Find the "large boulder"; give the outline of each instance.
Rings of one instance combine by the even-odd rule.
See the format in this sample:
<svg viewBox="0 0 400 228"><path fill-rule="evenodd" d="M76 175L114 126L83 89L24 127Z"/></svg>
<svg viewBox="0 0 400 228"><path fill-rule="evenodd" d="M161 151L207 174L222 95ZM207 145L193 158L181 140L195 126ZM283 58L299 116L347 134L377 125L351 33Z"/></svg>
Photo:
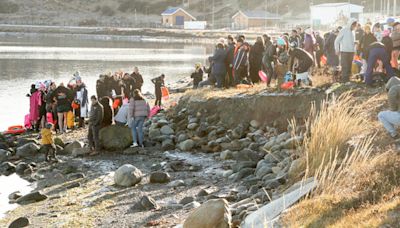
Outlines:
<svg viewBox="0 0 400 228"><path fill-rule="evenodd" d="M37 155L40 148L38 145L32 142L31 142L17 148L17 150L16 155L22 158L28 158L33 157Z"/></svg>
<svg viewBox="0 0 400 228"><path fill-rule="evenodd" d="M17 140L17 145L15 146L20 147L21 147L25 145L30 143L39 144L39 142L35 139L19 138Z"/></svg>
<svg viewBox="0 0 400 228"><path fill-rule="evenodd" d="M82 142L78 141L72 141L74 142L70 143L64 147L63 153L69 155L73 153L74 149L78 149L83 148L84 144Z"/></svg>
<svg viewBox="0 0 400 228"><path fill-rule="evenodd" d="M239 161L255 161L257 162L263 158L263 154L260 153L256 151L254 151L250 149L245 149L236 154L235 159Z"/></svg>
<svg viewBox="0 0 400 228"><path fill-rule="evenodd" d="M112 126L106 127L100 130L100 142L103 147L107 150L111 151L115 151L122 150L130 146L133 143L131 129L127 127L123 126L119 126L113 125Z"/></svg>
<svg viewBox="0 0 400 228"><path fill-rule="evenodd" d="M30 193L21 197L16 200L16 204L17 203L22 205L27 204L42 201L48 198L44 193L43 195L40 191L37 191Z"/></svg>
<svg viewBox="0 0 400 228"><path fill-rule="evenodd" d="M114 175L114 181L116 185L127 187L133 186L139 183L142 179L142 173L139 169L134 166L129 164L126 164L117 169L117 170Z"/></svg>
<svg viewBox="0 0 400 228"><path fill-rule="evenodd" d="M193 211L188 217L183 224L183 228L227 228L231 227L231 213L227 201L224 199L216 199L214 200L210 200L205 203Z"/></svg>
<svg viewBox="0 0 400 228"><path fill-rule="evenodd" d="M289 177L296 177L305 170L306 162L306 158L302 157L298 159L297 159L292 162L288 173Z"/></svg>
<svg viewBox="0 0 400 228"><path fill-rule="evenodd" d="M148 134L150 139L153 140L154 140L158 137L162 135L160 129L150 129Z"/></svg>
<svg viewBox="0 0 400 228"><path fill-rule="evenodd" d="M11 154L9 151L2 149L0 149L0 162L2 162L7 161Z"/></svg>
<svg viewBox="0 0 400 228"><path fill-rule="evenodd" d="M192 150L195 145L194 141L191 139L187 139L189 140L186 140L180 143L179 145L179 149L183 151L188 151Z"/></svg>
<svg viewBox="0 0 400 228"><path fill-rule="evenodd" d="M20 162L20 164L19 162L15 169L15 172L20 175L24 174L24 171L29 168L31 167L26 163L24 162Z"/></svg>

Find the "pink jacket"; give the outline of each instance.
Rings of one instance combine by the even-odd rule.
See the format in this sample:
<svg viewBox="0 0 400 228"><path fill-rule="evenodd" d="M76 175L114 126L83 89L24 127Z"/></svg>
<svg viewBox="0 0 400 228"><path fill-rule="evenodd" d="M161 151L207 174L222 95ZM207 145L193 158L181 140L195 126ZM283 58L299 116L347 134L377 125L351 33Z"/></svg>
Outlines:
<svg viewBox="0 0 400 228"><path fill-rule="evenodd" d="M41 93L40 91L37 91L31 95L30 100L30 121L35 121L39 120L40 116L39 115L39 109L42 104Z"/></svg>

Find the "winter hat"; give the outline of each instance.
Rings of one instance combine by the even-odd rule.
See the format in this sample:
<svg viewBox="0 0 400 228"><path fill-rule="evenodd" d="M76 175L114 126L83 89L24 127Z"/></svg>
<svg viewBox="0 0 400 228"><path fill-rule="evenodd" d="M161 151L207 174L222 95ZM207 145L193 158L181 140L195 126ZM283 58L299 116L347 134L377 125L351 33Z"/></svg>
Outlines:
<svg viewBox="0 0 400 228"><path fill-rule="evenodd" d="M285 46L286 44L285 40L282 38L278 38L277 40L277 44L280 46Z"/></svg>
<svg viewBox="0 0 400 228"><path fill-rule="evenodd" d="M46 126L47 129L51 129L53 126L53 124L51 123L47 123Z"/></svg>
<svg viewBox="0 0 400 228"><path fill-rule="evenodd" d="M382 32L383 37L388 37L390 34L390 30L386 29Z"/></svg>
<svg viewBox="0 0 400 228"><path fill-rule="evenodd" d="M395 22L395 19L393 18L388 18L386 22L388 23L386 24L390 24Z"/></svg>
<svg viewBox="0 0 400 228"><path fill-rule="evenodd" d="M312 33L312 29L311 28L307 28L305 31L306 34L311 35Z"/></svg>

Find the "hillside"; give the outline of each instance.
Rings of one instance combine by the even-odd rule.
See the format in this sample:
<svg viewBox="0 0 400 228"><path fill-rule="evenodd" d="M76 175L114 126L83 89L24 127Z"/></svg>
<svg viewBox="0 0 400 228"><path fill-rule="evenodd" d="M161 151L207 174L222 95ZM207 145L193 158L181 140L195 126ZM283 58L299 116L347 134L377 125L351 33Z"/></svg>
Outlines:
<svg viewBox="0 0 400 228"><path fill-rule="evenodd" d="M254 0L250 1L242 0L157 0L150 1L142 0L17 0L2 0L0 3L0 23L60 25L115 26L127 27L130 26L156 26L161 20L160 13L167 8L171 6L183 6L183 2L185 2L184 8L195 16L200 20L206 20L211 22L213 7L215 14L215 23L217 27L225 27L229 26L231 16L239 9L266 9L275 13L284 14L290 12L294 15L307 12L309 5L301 1L283 0ZM328 0L315 0L313 4L332 2ZM364 5L368 11L370 7L368 3ZM361 3L361 0L356 0L351 3Z"/></svg>

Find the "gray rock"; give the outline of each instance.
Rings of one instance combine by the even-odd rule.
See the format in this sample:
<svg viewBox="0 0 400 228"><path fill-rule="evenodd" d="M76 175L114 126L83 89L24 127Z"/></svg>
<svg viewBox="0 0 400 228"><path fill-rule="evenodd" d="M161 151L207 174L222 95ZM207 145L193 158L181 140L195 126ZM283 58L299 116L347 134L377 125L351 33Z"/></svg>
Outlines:
<svg viewBox="0 0 400 228"><path fill-rule="evenodd" d="M159 207L159 206L153 198L148 196L143 196L140 201L138 206L143 210L149 210L158 209Z"/></svg>
<svg viewBox="0 0 400 228"><path fill-rule="evenodd" d="M224 137L219 138L216 140L214 141L219 144L223 143L227 143L231 141L228 137L224 136Z"/></svg>
<svg viewBox="0 0 400 228"><path fill-rule="evenodd" d="M262 178L263 183L264 182L265 182L275 179L277 175L273 173L270 173L266 175Z"/></svg>
<svg viewBox="0 0 400 228"><path fill-rule="evenodd" d="M72 154L71 155L75 157L82 156L84 156L90 154L91 151L90 148L86 147L84 148L75 148L72 150Z"/></svg>
<svg viewBox="0 0 400 228"><path fill-rule="evenodd" d="M9 162L3 162L0 166L0 174L7 176L10 175L15 172L16 166L13 164Z"/></svg>
<svg viewBox="0 0 400 228"><path fill-rule="evenodd" d="M190 123L192 124L188 124L187 129L192 130L194 130L200 125L196 123Z"/></svg>
<svg viewBox="0 0 400 228"><path fill-rule="evenodd" d="M187 139L189 140L186 140L180 143L179 145L179 149L183 151L191 151L195 145L194 141L191 139Z"/></svg>
<svg viewBox="0 0 400 228"><path fill-rule="evenodd" d="M170 181L171 179L170 175L166 172L156 171L158 172L155 172L151 173L150 178L150 183L166 183Z"/></svg>
<svg viewBox="0 0 400 228"><path fill-rule="evenodd" d="M161 119L157 122L158 126L162 127L169 124L169 123L170 122L165 119Z"/></svg>
<svg viewBox="0 0 400 228"><path fill-rule="evenodd" d="M11 193L8 197L8 198L10 201L14 201L23 196L22 195L19 191L18 191Z"/></svg>
<svg viewBox="0 0 400 228"><path fill-rule="evenodd" d="M279 162L278 158L275 156L271 154L267 154L266 156L265 154L264 160L269 163L273 163L275 164Z"/></svg>
<svg viewBox="0 0 400 228"><path fill-rule="evenodd" d="M256 168L257 163L253 161L241 161L243 162L239 162L232 165L232 169L234 173L238 172L243 169L246 168Z"/></svg>
<svg viewBox="0 0 400 228"><path fill-rule="evenodd" d="M233 158L233 154L230 150L226 150L220 153L220 157L222 160L226 160L231 159Z"/></svg>
<svg viewBox="0 0 400 228"><path fill-rule="evenodd" d="M269 150L271 150L272 147L277 144L275 139L271 139L264 145L264 149Z"/></svg>
<svg viewBox="0 0 400 228"><path fill-rule="evenodd" d="M30 222L28 218L24 217L19 217L19 218L13 221L8 227L9 228L20 228L29 226Z"/></svg>
<svg viewBox="0 0 400 228"><path fill-rule="evenodd" d="M263 166L259 169L256 171L255 175L260 178L261 178L270 173L272 173L272 169L271 166L267 165Z"/></svg>
<svg viewBox="0 0 400 228"><path fill-rule="evenodd" d="M101 129L99 135L100 143L104 148L105 149L109 151L121 151L130 146L133 143L131 129L125 126L122 126L112 125Z"/></svg>
<svg viewBox="0 0 400 228"><path fill-rule="evenodd" d="M27 144L32 143L38 145L39 145L39 142L35 139L17 138L19 139L17 139L17 143L16 147L21 147Z"/></svg>
<svg viewBox="0 0 400 228"><path fill-rule="evenodd" d="M37 155L40 148L37 144L30 142L32 143L28 143L22 146L17 148L17 152L16 155L22 158L28 158L35 157Z"/></svg>
<svg viewBox="0 0 400 228"><path fill-rule="evenodd" d="M37 191L30 193L21 197L16 200L16 203L23 205L28 204L45 200L48 198L44 193L43 195L40 191Z"/></svg>
<svg viewBox="0 0 400 228"><path fill-rule="evenodd" d="M171 150L175 149L175 145L173 141L174 140L169 139L165 139L167 140L162 141L162 143L161 147L163 151Z"/></svg>
<svg viewBox="0 0 400 228"><path fill-rule="evenodd" d="M279 187L281 185L277 180L273 179L274 180L269 180L264 183L264 185L265 189L269 190L271 189L275 189Z"/></svg>
<svg viewBox="0 0 400 228"><path fill-rule="evenodd" d="M259 128L261 124L257 121L256 120L252 120L250 123L250 125L254 128Z"/></svg>
<svg viewBox="0 0 400 228"><path fill-rule="evenodd" d="M242 161L255 161L257 162L263 158L263 155L260 153L249 149L245 149L241 151L240 151L235 158L235 160Z"/></svg>
<svg viewBox="0 0 400 228"><path fill-rule="evenodd" d="M207 189L201 189L197 195L197 196L202 197L207 196L211 194L211 190Z"/></svg>
<svg viewBox="0 0 400 228"><path fill-rule="evenodd" d="M240 180L248 176L253 174L255 170L254 168L245 168L239 171L237 176L236 179L236 180Z"/></svg>
<svg viewBox="0 0 400 228"><path fill-rule="evenodd" d="M201 205L199 202L195 201L193 202L191 202L183 206L185 207L182 207L186 210L194 209L200 207Z"/></svg>
<svg viewBox="0 0 400 228"><path fill-rule="evenodd" d="M275 144L270 150L271 152L275 152L280 150L282 148L281 145L277 144Z"/></svg>
<svg viewBox="0 0 400 228"><path fill-rule="evenodd" d="M85 178L85 175L82 173L70 173L72 174L68 174L67 177L68 180L73 180L83 178Z"/></svg>
<svg viewBox="0 0 400 228"><path fill-rule="evenodd" d="M180 200L179 204L186 205L196 200L195 199L195 198L191 196L187 196L189 197L185 197L181 200Z"/></svg>
<svg viewBox="0 0 400 228"><path fill-rule="evenodd" d="M12 154L8 151L3 149L0 149L0 163L8 160L8 159L11 155Z"/></svg>
<svg viewBox="0 0 400 228"><path fill-rule="evenodd" d="M134 166L129 164L126 164L117 169L117 170L114 175L114 181L116 185L127 187L133 186L139 183L142 179L142 173L139 169Z"/></svg>
<svg viewBox="0 0 400 228"><path fill-rule="evenodd" d="M71 143L67 144L64 148L64 153L66 154L70 154L68 155L72 154L74 149L78 149L83 147L84 144L82 142L78 141L74 141Z"/></svg>
<svg viewBox="0 0 400 228"><path fill-rule="evenodd" d="M167 186L170 187L176 187L185 186L185 182L182 180L178 180L170 182Z"/></svg>
<svg viewBox="0 0 400 228"><path fill-rule="evenodd" d="M189 124L198 123L199 121L199 119L197 118L190 118L188 122Z"/></svg>
<svg viewBox="0 0 400 228"><path fill-rule="evenodd" d="M174 131L170 126L167 125L163 126L160 130L161 134L164 135L173 135L174 133Z"/></svg>
<svg viewBox="0 0 400 228"><path fill-rule="evenodd" d="M295 177L304 170L301 169L305 167L306 159L304 158L300 158L298 159L293 161L290 166L289 171L288 173L289 177Z"/></svg>
<svg viewBox="0 0 400 228"><path fill-rule="evenodd" d="M289 139L285 141L282 147L285 149L294 149L298 146L302 144L303 140L303 137L301 136L296 136L294 137Z"/></svg>
<svg viewBox="0 0 400 228"><path fill-rule="evenodd" d="M224 178L228 178L229 176L233 174L233 170L228 170L224 171L222 175Z"/></svg>
<svg viewBox="0 0 400 228"><path fill-rule="evenodd" d="M243 149L243 147L238 140L235 140L233 141L220 144L221 148L224 150L238 151Z"/></svg>
<svg viewBox="0 0 400 228"><path fill-rule="evenodd" d="M57 137L55 138L54 139L54 144L62 147L63 149L65 146L65 144L61 138Z"/></svg>
<svg viewBox="0 0 400 228"><path fill-rule="evenodd" d="M282 170L282 168L278 166L274 167L272 167L272 172L275 174L277 174L281 172Z"/></svg>
<svg viewBox="0 0 400 228"><path fill-rule="evenodd" d="M189 137L185 134L180 134L178 137L178 138L177 142L180 143L188 139Z"/></svg>
<svg viewBox="0 0 400 228"><path fill-rule="evenodd" d="M15 172L20 175L23 175L25 170L29 168L30 167L27 163L23 162L22 162L18 163L18 164L15 169Z"/></svg>

